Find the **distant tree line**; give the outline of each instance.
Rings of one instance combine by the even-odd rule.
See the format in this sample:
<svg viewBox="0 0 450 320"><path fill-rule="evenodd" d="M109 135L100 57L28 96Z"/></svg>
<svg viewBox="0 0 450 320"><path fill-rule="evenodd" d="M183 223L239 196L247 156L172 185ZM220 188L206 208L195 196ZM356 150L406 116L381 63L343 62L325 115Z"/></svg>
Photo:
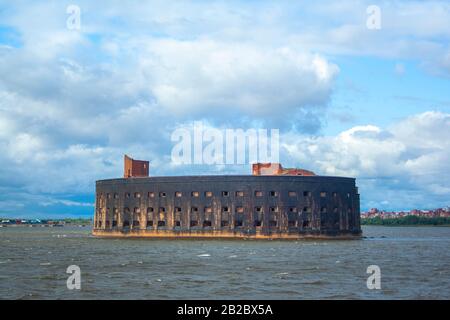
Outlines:
<svg viewBox="0 0 450 320"><path fill-rule="evenodd" d="M411 215L403 217L395 218L386 218L382 219L381 217L377 217L361 219L361 224L364 225L393 225L391 226L400 225L450 225L450 217L423 217Z"/></svg>
<svg viewBox="0 0 450 320"><path fill-rule="evenodd" d="M62 220L66 223L73 224L90 224L92 221L92 219L88 218L67 218Z"/></svg>

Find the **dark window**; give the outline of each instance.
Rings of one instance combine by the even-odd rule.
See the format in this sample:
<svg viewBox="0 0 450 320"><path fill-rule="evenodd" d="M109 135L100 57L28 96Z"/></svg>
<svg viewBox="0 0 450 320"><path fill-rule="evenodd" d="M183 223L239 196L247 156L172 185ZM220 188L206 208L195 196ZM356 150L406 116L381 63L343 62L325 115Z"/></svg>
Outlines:
<svg viewBox="0 0 450 320"><path fill-rule="evenodd" d="M307 220L302 222L304 223L302 224L304 228L309 228L311 226L311 222Z"/></svg>
<svg viewBox="0 0 450 320"><path fill-rule="evenodd" d="M229 196L229 192L227 191L222 191L222 196Z"/></svg>
<svg viewBox="0 0 450 320"><path fill-rule="evenodd" d="M158 227L165 227L166 226L166 222L164 221L158 221Z"/></svg>
<svg viewBox="0 0 450 320"><path fill-rule="evenodd" d="M125 220L123 223L123 227L129 227L129 221Z"/></svg>
<svg viewBox="0 0 450 320"><path fill-rule="evenodd" d="M161 197L166 197L166 192L160 192L159 195Z"/></svg>
<svg viewBox="0 0 450 320"><path fill-rule="evenodd" d="M305 197L310 197L311 196L311 192L309 191L304 191L303 194Z"/></svg>
<svg viewBox="0 0 450 320"><path fill-rule="evenodd" d="M243 221L241 220L236 220L235 223L235 227L242 227L243 223Z"/></svg>
<svg viewBox="0 0 450 320"><path fill-rule="evenodd" d="M175 207L175 212L181 212L181 207Z"/></svg>
<svg viewBox="0 0 450 320"><path fill-rule="evenodd" d="M212 225L211 221L205 220L203 223L203 227L211 227Z"/></svg>
<svg viewBox="0 0 450 320"><path fill-rule="evenodd" d="M276 191L270 191L270 195L271 197L275 197L278 196L278 192Z"/></svg>
<svg viewBox="0 0 450 320"><path fill-rule="evenodd" d="M198 221L194 220L191 220L190 222L190 226L193 227L198 226Z"/></svg>
<svg viewBox="0 0 450 320"><path fill-rule="evenodd" d="M222 221L221 222L221 227L225 227L229 226L229 221L224 220Z"/></svg>
<svg viewBox="0 0 450 320"><path fill-rule="evenodd" d="M327 212L327 208L325 207L321 207L321 213L326 213Z"/></svg>
<svg viewBox="0 0 450 320"><path fill-rule="evenodd" d="M291 227L296 227L297 223L297 221L295 221L291 220L293 221L288 221L288 226Z"/></svg>
<svg viewBox="0 0 450 320"><path fill-rule="evenodd" d="M198 212L198 207L192 207L191 210L191 212Z"/></svg>
<svg viewBox="0 0 450 320"><path fill-rule="evenodd" d="M112 227L116 227L117 225L117 221L114 220L112 223Z"/></svg>
<svg viewBox="0 0 450 320"><path fill-rule="evenodd" d="M147 227L153 227L153 222L154 221L151 220L147 221Z"/></svg>
<svg viewBox="0 0 450 320"><path fill-rule="evenodd" d="M125 193L125 198L130 198L130 193Z"/></svg>
<svg viewBox="0 0 450 320"><path fill-rule="evenodd" d="M159 212L166 212L166 211L165 207L160 207L159 210Z"/></svg>
<svg viewBox="0 0 450 320"><path fill-rule="evenodd" d="M154 211L153 207L148 207L147 209L147 213L150 213Z"/></svg>
<svg viewBox="0 0 450 320"><path fill-rule="evenodd" d="M222 207L222 209L223 212L228 212L229 210L230 209L226 206Z"/></svg>
<svg viewBox="0 0 450 320"><path fill-rule="evenodd" d="M255 211L258 212L262 212L262 207L258 206L259 207L255 207Z"/></svg>
<svg viewBox="0 0 450 320"><path fill-rule="evenodd" d="M310 213L311 213L311 207L304 207L303 210L303 212Z"/></svg>
<svg viewBox="0 0 450 320"><path fill-rule="evenodd" d="M180 227L181 226L181 222L179 221L175 221L175 225L176 227Z"/></svg>
<svg viewBox="0 0 450 320"><path fill-rule="evenodd" d="M271 207L269 208L270 212L278 212L278 207Z"/></svg>
<svg viewBox="0 0 450 320"><path fill-rule="evenodd" d="M276 227L277 225L277 221L273 220L270 220L269 222L269 226L272 227Z"/></svg>
<svg viewBox="0 0 450 320"><path fill-rule="evenodd" d="M139 225L139 221L135 220L133 222L133 227L138 227Z"/></svg>
<svg viewBox="0 0 450 320"><path fill-rule="evenodd" d="M260 227L261 225L261 221L259 220L255 220L254 223L255 228L256 227Z"/></svg>
<svg viewBox="0 0 450 320"><path fill-rule="evenodd" d="M290 207L289 210L291 212L297 212L297 207Z"/></svg>

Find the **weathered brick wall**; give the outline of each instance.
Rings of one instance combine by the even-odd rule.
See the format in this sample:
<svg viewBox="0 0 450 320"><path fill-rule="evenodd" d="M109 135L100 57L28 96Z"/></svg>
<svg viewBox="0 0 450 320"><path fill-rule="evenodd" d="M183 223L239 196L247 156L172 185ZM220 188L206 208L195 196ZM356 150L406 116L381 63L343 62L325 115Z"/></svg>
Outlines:
<svg viewBox="0 0 450 320"><path fill-rule="evenodd" d="M138 232L143 235L150 232L165 232L197 234L218 234L222 233L251 236L284 234L299 235L328 235L357 234L361 233L359 217L359 198L354 178L310 176L184 176L180 177L164 177L116 179L96 181L97 199L95 221L95 229L128 233Z"/></svg>
<svg viewBox="0 0 450 320"><path fill-rule="evenodd" d="M149 175L149 161L138 160L134 160L126 155L124 157L124 178L135 177L148 177Z"/></svg>

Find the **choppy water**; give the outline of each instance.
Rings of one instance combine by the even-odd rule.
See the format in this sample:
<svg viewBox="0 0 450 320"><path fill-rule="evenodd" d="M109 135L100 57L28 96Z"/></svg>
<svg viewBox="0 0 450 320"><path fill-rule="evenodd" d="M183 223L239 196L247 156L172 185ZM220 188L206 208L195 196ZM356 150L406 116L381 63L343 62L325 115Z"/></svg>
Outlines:
<svg viewBox="0 0 450 320"><path fill-rule="evenodd" d="M318 299L450 299L450 228L430 227L363 227L365 239L346 241L311 241L175 240L99 239L91 237L89 228L9 228L0 228L0 299L7 299L301 299L305 298ZM68 290L66 286L66 267L74 264L81 268L81 290ZM381 268L381 290L368 290L366 284L368 266L374 264Z"/></svg>

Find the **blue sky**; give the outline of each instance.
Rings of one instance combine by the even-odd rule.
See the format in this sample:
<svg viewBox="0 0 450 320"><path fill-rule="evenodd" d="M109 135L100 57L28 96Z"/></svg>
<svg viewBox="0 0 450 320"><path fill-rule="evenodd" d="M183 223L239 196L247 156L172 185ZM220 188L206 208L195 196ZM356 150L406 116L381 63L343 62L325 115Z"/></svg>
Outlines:
<svg viewBox="0 0 450 320"><path fill-rule="evenodd" d="M171 163L171 132L200 120L215 128L280 128L280 160L286 166L296 166L312 170L319 174L357 177L363 211L372 207L393 210L450 206L450 4L446 1L321 1L315 4L308 1L151 1L140 2L114 1L13 1L0 1L0 216L19 217L61 217L92 216L95 180L122 176L122 154L151 160L150 175L217 174L250 173L250 166L178 166ZM367 28L368 5L380 7L381 29L372 30ZM80 8L80 29L67 28L67 8L71 3Z"/></svg>

